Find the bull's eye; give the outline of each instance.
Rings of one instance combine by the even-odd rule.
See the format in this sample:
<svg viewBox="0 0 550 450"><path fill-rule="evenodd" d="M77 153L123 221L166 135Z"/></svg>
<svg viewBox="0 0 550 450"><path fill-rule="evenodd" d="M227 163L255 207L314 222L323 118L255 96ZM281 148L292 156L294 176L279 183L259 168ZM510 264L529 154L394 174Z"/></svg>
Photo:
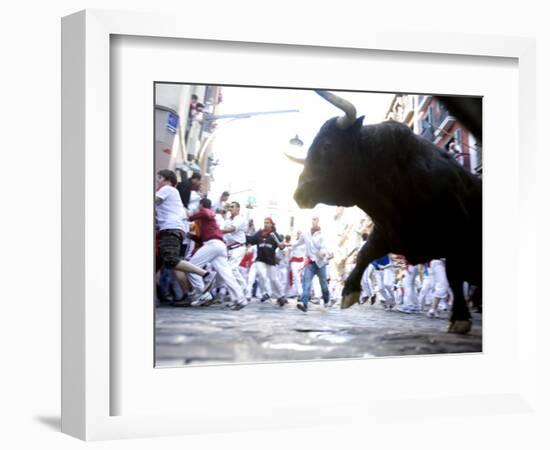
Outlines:
<svg viewBox="0 0 550 450"><path fill-rule="evenodd" d="M312 146L308 155L308 161L313 164L318 165L325 165L328 161L333 152L332 153L333 145L331 140L324 138L316 141Z"/></svg>

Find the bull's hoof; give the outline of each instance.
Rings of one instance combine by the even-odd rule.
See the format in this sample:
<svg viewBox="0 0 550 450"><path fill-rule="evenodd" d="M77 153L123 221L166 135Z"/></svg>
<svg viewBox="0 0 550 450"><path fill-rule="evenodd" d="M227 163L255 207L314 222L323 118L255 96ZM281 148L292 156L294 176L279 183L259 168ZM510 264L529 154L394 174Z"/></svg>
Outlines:
<svg viewBox="0 0 550 450"><path fill-rule="evenodd" d="M471 331L472 325L472 321L470 320L459 320L455 321L449 323L448 333L463 334L467 334Z"/></svg>
<svg viewBox="0 0 550 450"><path fill-rule="evenodd" d="M360 296L360 292L354 292L347 294L342 298L341 303L341 309L345 309L350 307L359 301Z"/></svg>

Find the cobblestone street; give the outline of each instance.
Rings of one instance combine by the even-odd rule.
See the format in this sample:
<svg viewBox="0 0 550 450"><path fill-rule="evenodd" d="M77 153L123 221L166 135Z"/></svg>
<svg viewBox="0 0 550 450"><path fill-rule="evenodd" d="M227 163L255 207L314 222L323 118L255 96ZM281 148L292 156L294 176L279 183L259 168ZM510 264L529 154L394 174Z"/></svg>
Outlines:
<svg viewBox="0 0 550 450"><path fill-rule="evenodd" d="M386 311L378 303L374 305L356 305L343 311L337 306L327 309L311 303L307 315L295 308L296 301L290 300L290 304L281 308L270 302L262 303L254 301L241 311L231 311L223 305L190 308L158 307L156 311L156 355L157 367L175 367L187 365L267 362L295 360L301 360L451 353L482 352L482 332L481 315L474 313L474 324L470 335L459 335L447 333L447 313L441 313L439 319L429 319L424 314L407 314L396 311Z"/></svg>

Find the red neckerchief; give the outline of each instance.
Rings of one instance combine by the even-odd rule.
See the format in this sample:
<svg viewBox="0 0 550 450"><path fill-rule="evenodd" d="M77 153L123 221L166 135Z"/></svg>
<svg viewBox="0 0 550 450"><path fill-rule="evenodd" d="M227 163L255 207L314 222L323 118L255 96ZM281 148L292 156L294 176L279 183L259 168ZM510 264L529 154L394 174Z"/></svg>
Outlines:
<svg viewBox="0 0 550 450"><path fill-rule="evenodd" d="M311 233L312 235L316 232L320 231L322 229L318 226L316 227L312 227L311 229Z"/></svg>

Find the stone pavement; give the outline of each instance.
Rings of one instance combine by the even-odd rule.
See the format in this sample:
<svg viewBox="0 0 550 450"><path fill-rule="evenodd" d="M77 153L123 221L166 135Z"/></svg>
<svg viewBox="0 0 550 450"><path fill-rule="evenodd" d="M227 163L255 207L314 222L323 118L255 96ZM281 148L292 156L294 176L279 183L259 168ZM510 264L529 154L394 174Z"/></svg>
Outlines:
<svg viewBox="0 0 550 450"><path fill-rule="evenodd" d="M290 300L290 304L280 309L274 302L261 303L256 300L240 311L231 311L223 305L215 305L208 307L156 307L156 367L176 367L188 365L267 362L297 360L350 358L450 353L482 352L482 328L481 315L474 313L474 324L470 335L458 335L447 333L447 315L443 312L440 319L429 319L424 314L407 314L396 311L386 311L378 303L374 305L356 305L343 311L337 306L328 309L311 303L307 315L295 308L296 301Z"/></svg>

